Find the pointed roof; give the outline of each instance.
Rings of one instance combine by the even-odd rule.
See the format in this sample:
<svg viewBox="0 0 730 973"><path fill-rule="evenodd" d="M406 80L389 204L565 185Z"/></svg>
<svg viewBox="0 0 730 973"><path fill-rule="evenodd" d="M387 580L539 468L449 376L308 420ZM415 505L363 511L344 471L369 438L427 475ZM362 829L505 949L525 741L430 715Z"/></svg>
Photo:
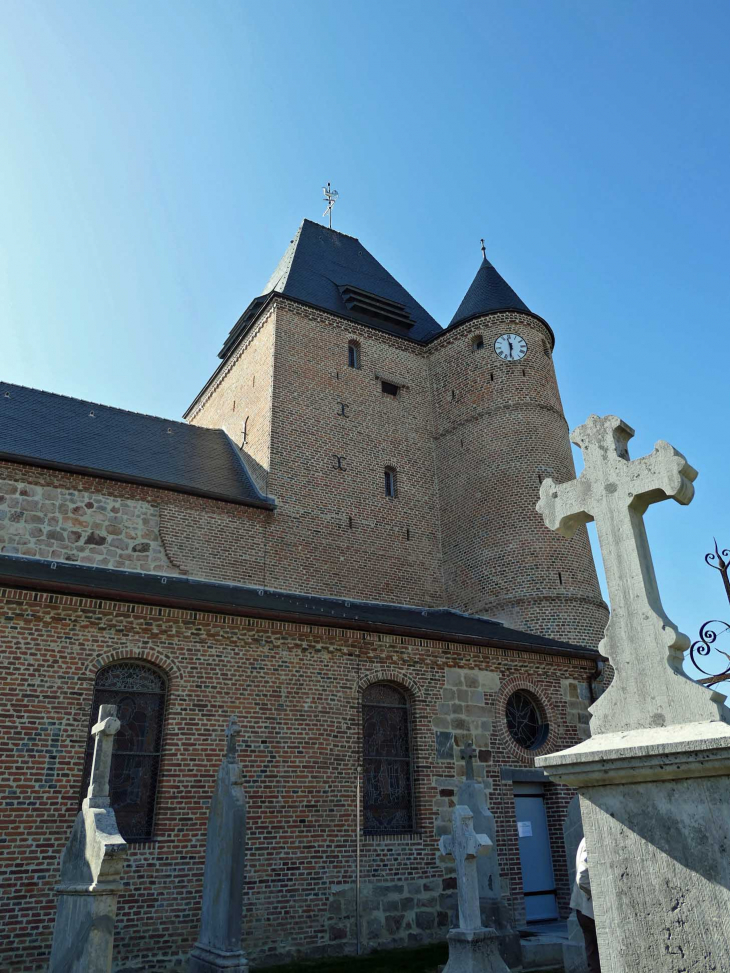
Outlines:
<svg viewBox="0 0 730 973"><path fill-rule="evenodd" d="M485 255L473 281L450 323L450 327L476 316L504 310L517 310L531 313L525 304L489 261Z"/></svg>
<svg viewBox="0 0 730 973"><path fill-rule="evenodd" d="M225 359L268 298L277 293L387 332L424 342L442 332L442 327L365 248L358 239L305 219L302 223L260 296L253 300L229 335L220 354Z"/></svg>

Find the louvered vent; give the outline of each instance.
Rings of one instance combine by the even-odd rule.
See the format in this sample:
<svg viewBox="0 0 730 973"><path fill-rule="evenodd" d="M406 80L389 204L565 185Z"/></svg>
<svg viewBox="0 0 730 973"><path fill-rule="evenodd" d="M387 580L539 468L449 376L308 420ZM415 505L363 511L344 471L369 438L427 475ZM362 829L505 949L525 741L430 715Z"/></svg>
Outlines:
<svg viewBox="0 0 730 973"><path fill-rule="evenodd" d="M350 285L346 285L340 288L343 299L349 311L355 316L374 321L409 329L416 323L404 305L399 303Z"/></svg>

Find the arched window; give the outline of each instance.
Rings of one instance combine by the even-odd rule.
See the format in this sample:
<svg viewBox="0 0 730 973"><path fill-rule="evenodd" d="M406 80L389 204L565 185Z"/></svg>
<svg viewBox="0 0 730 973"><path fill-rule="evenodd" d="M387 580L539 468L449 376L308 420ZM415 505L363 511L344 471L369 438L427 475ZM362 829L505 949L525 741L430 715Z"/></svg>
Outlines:
<svg viewBox="0 0 730 973"><path fill-rule="evenodd" d="M348 366L352 368L359 369L360 367L360 346L358 342L353 340L348 343Z"/></svg>
<svg viewBox="0 0 730 973"><path fill-rule="evenodd" d="M473 352L479 351L484 348L484 340L482 335L475 335L471 340L471 348Z"/></svg>
<svg viewBox="0 0 730 973"><path fill-rule="evenodd" d="M386 467L384 471L384 480L385 494L387 497L394 498L397 496L397 473L395 467Z"/></svg>
<svg viewBox="0 0 730 973"><path fill-rule="evenodd" d="M152 839L167 685L164 676L151 666L135 661L125 661L102 668L96 676L90 724L95 725L101 704L115 704L121 726L114 739L110 779L110 798L120 832L127 841L142 841ZM85 799L89 783L94 741L89 734L88 738L81 797Z"/></svg>
<svg viewBox="0 0 730 973"><path fill-rule="evenodd" d="M401 690L390 684L378 683L367 687L363 693L363 810L364 832L368 834L390 834L413 832L414 825L411 738L408 698Z"/></svg>

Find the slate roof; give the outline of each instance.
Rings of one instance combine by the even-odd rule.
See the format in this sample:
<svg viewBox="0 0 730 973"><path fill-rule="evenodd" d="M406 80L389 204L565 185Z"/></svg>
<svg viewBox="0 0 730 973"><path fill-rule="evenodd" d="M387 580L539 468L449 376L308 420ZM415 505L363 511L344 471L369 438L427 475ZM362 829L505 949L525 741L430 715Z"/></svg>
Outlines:
<svg viewBox="0 0 730 973"><path fill-rule="evenodd" d="M485 256L472 283L450 323L449 328L475 316L503 310L517 310L531 313L528 308Z"/></svg>
<svg viewBox="0 0 730 973"><path fill-rule="evenodd" d="M305 303L401 336L407 336L418 341L425 341L441 333L443 329L435 320L365 248L358 239L305 219L302 223L263 291L249 306L228 336L219 357L226 358L268 297L275 292ZM414 323L408 328L369 321L352 312L342 292L348 285L403 306Z"/></svg>
<svg viewBox="0 0 730 973"><path fill-rule="evenodd" d="M222 429L209 429L111 407L21 386L0 382L0 459L91 474L110 479L141 483L241 504L273 508L274 502L261 494L248 473L236 446Z"/></svg>
<svg viewBox="0 0 730 973"><path fill-rule="evenodd" d="M420 607L342 599L182 577L120 570L0 554L0 584L115 598L232 615L283 619L321 625L408 634L424 638L441 638L460 642L498 644L521 649L598 659L600 655L592 649L512 629L495 620L448 609L425 609Z"/></svg>

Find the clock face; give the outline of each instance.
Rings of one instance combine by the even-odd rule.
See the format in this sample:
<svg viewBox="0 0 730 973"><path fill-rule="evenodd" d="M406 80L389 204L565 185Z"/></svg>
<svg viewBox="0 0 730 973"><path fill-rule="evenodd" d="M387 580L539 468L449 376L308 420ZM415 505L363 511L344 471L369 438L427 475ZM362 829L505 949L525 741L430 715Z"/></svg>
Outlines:
<svg viewBox="0 0 730 973"><path fill-rule="evenodd" d="M496 339L494 346L496 352L500 358L506 361L517 361L521 359L526 355L527 349L527 343L522 337L516 334L504 334Z"/></svg>

